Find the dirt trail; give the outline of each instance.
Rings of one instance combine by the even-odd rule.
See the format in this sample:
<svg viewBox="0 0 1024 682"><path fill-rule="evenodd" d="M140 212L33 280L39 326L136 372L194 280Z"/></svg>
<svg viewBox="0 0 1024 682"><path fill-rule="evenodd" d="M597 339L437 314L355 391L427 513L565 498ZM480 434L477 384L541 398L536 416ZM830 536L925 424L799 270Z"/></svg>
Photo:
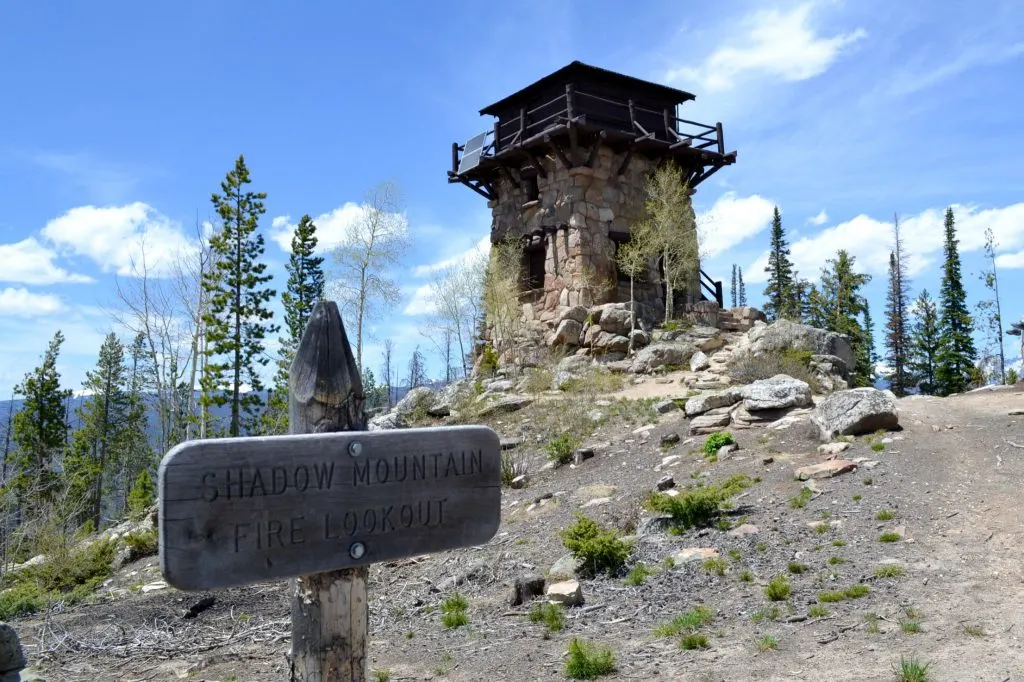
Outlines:
<svg viewBox="0 0 1024 682"><path fill-rule="evenodd" d="M734 432L742 450L714 464L689 451L701 442L685 443L686 422L678 411L659 418L648 436L633 434L634 425L613 425L595 436L609 443L580 467L538 471L544 454L529 451L532 479L528 490L504 490L502 528L487 546L377 566L371 571L371 669L388 670L390 682L421 680L457 682L559 680L569 639L578 637L609 645L616 653L619 669L606 680L894 680L892 666L903 655L930 662L930 681L1024 682L1024 450L1008 443L1024 444L1024 416L1008 416L1024 407L1024 391L975 393L946 399L912 397L899 401L901 430L878 452L879 441L859 439L844 456L870 458L879 464L818 483L822 494L799 510L788 503L802 485L793 480L793 467L823 460L805 434L754 429ZM189 680L256 682L287 679L288 601L283 583L218 592L216 605L194 620L181 620L181 610L206 595L160 590L53 613L45 625L39 617L16 622L32 660L45 668L47 682L115 680ZM627 530L642 514L642 499L667 470L682 488L692 476L715 480L740 472L762 480L737 501L737 512L760 532L742 537L714 528L644 535L632 559L659 568L665 556L683 547L715 547L729 562L721 577L692 564L659 570L641 587L626 586L620 578L582 580L586 606L569 612L565 630L544 637L543 628L524 619L527 607L509 608L506 600L511 579L526 572L542 572L565 551L557 534L590 499L604 500L582 510L607 525ZM654 627L700 602L715 608L708 650L681 651L676 640L653 636ZM452 588L444 580L462 576L458 589L471 602L469 627L445 631L438 622L437 606ZM807 573L792 574L793 596L788 605L766 601L762 587L792 562L808 565ZM807 616L819 593L859 583L870 586L869 596L828 605L827 617ZM110 588L122 588L159 579L153 557L120 573ZM903 578L875 579L874 570L889 559L906 568ZM685 387L651 381L636 387L677 396ZM658 445L662 434L680 432L685 441L664 453ZM902 632L908 608L917 611L920 633ZM759 652L754 642L767 635L778 637L778 650ZM883 530L903 529L903 542L879 543ZM807 524L825 519L838 523L824 535ZM505 416L501 435L517 435L518 424ZM774 605L782 609L772 620L751 619ZM681 456L670 468L658 471L666 454ZM875 520L882 509L896 512L892 521ZM46 658L39 659L39 636L45 634ZM865 617L878 615L875 632Z"/></svg>

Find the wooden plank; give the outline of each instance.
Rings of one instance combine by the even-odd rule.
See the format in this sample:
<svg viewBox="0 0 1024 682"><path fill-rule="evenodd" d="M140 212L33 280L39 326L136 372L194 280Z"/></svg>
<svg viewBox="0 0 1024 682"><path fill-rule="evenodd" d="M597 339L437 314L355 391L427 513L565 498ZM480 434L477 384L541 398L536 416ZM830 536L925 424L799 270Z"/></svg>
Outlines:
<svg viewBox="0 0 1024 682"><path fill-rule="evenodd" d="M187 591L239 585L349 567L484 543L494 536L500 522L500 444L496 432L484 426L458 426L357 433L338 433L192 441L177 446L165 456L160 467L161 517L159 527L161 568L169 584Z"/></svg>

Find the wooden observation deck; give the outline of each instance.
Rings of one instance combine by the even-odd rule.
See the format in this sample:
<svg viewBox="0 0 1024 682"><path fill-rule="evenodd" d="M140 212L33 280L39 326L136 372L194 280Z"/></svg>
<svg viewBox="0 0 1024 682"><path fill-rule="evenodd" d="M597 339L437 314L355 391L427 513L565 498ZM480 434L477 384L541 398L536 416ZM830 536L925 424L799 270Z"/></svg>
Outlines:
<svg viewBox="0 0 1024 682"><path fill-rule="evenodd" d="M567 168L593 165L601 144L624 154L617 171L623 175L635 153L654 159L671 158L682 168L692 189L719 169L736 161L736 151L726 153L722 123L706 124L678 117L677 112L681 104L696 98L690 93L575 61L479 111L481 115L496 116L492 129L475 136L464 144L453 143L449 183L463 183L489 200L495 198L495 178L531 167L542 177L547 173L540 159L551 154Z"/></svg>

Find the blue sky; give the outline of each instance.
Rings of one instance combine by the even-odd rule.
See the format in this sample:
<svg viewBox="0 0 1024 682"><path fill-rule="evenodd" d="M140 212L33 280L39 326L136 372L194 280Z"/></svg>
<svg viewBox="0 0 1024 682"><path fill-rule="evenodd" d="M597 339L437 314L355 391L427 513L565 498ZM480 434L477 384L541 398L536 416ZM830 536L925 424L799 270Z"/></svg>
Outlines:
<svg viewBox="0 0 1024 682"><path fill-rule="evenodd" d="M874 277L868 292L877 319L881 320L892 214L900 214L912 260L913 288L938 291L942 211L956 206L966 278L972 303L984 293L977 278L984 229L991 226L998 238L1005 319L1018 319L1024 311L1024 167L1019 158L1024 139L1018 116L1024 104L1024 7L1013 1L943 2L866 0L781 2L662 3L520 2L499 12L476 2L416 3L283 3L215 0L144 3L108 0L94 3L4 3L0 12L0 314L0 397L32 367L58 327L68 338L60 365L68 387L78 387L112 321L115 273L124 271L140 234L151 251L168 253L188 240L196 218L210 215L209 197L240 152L245 154L256 188L269 194L264 222L268 260L284 288L281 228L308 211L329 234L350 219L368 189L390 179L400 186L414 246L404 260L402 305L375 324L364 357L378 367L382 339L394 339L402 364L415 345L431 346L418 332L429 265L464 254L489 233L489 213L481 197L446 180L451 145L491 126L477 110L574 59L681 87L698 95L682 114L699 121L723 121L728 148L738 150L738 161L702 185L696 198L706 233L707 271L726 279L733 261L744 267L752 304L759 304L770 207L780 205L800 272L815 277L823 261L845 246Z"/></svg>

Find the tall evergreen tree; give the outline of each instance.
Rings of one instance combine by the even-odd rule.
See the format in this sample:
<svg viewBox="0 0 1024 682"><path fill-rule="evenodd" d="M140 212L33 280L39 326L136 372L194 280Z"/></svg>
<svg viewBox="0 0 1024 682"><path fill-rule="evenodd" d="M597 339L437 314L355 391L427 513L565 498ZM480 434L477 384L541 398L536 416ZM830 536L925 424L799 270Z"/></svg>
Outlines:
<svg viewBox="0 0 1024 682"><path fill-rule="evenodd" d="M764 311L769 320L791 317L793 313L793 267L790 257L790 251L782 224L780 213L777 206L774 209L770 238L770 248L768 266L764 269L769 275L764 294L766 301Z"/></svg>
<svg viewBox="0 0 1024 682"><path fill-rule="evenodd" d="M874 333L874 325L870 310L869 303L866 298L863 301L863 342L861 347L861 351L864 357L858 359L859 366L865 369L865 374L869 377L869 381L873 383L875 367L878 361L878 357L875 346Z"/></svg>
<svg viewBox="0 0 1024 682"><path fill-rule="evenodd" d="M126 425L130 405L126 389L128 376L123 346L113 332L107 334L100 349L96 368L87 373L83 386L88 397L77 411L81 425L75 432L70 449L64 460L64 472L71 499L83 506L77 510L80 520L91 520L94 529L101 528L103 501L118 468L116 459L121 451L117 448L120 432Z"/></svg>
<svg viewBox="0 0 1024 682"><path fill-rule="evenodd" d="M425 359L417 344L410 359L408 367L408 387L411 389L424 385L427 381Z"/></svg>
<svg viewBox="0 0 1024 682"><path fill-rule="evenodd" d="M791 318L797 322L805 323L809 317L810 299L810 295L812 286L808 279L798 278L794 272L793 294L792 301L792 311Z"/></svg>
<svg viewBox="0 0 1024 682"><path fill-rule="evenodd" d="M972 336L973 322L966 303L966 293L963 285L954 214L951 207L946 210L944 225L944 262L939 304L941 344L937 358L936 377L938 395L947 395L960 392L967 388L975 371L977 355Z"/></svg>
<svg viewBox="0 0 1024 682"><path fill-rule="evenodd" d="M908 361L910 378L923 394L934 394L938 388L936 378L937 358L941 343L939 317L935 301L930 296L925 288L914 302L914 319L910 332L910 340Z"/></svg>
<svg viewBox="0 0 1024 682"><path fill-rule="evenodd" d="M848 336L858 364L854 369L855 381L858 386L870 386L873 370L871 362L868 336L860 320L867 307L866 299L859 293L870 280L870 275L856 272L854 268L856 258L841 248L837 253L836 258L828 260L826 266L822 269L818 308L815 316L820 318L824 328Z"/></svg>
<svg viewBox="0 0 1024 682"><path fill-rule="evenodd" d="M20 409L13 418L12 437L17 447L13 459L15 473L11 482L22 510L30 514L39 510L50 501L57 488L59 479L55 466L65 446L67 427L65 401L72 391L60 389L60 377L56 364L64 337L59 329L49 343L40 365L26 375L14 392L25 397Z"/></svg>
<svg viewBox="0 0 1024 682"><path fill-rule="evenodd" d="M118 506L123 509L129 506L129 494L133 484L143 472L149 472L155 469L156 457L147 434L148 424L146 395L147 381L146 374L149 355L144 334L138 333L128 350L129 358L128 380L126 389L128 406L125 423L118 435L117 447L120 465Z"/></svg>
<svg viewBox="0 0 1024 682"><path fill-rule="evenodd" d="M907 258L901 234L898 216L894 216L894 250L890 253L888 287L885 312L886 316L885 332L886 359L891 369L890 388L896 396L905 396L911 384L910 370L908 366L910 351L910 341L908 327L908 314L910 286L906 263Z"/></svg>
<svg viewBox="0 0 1024 682"><path fill-rule="evenodd" d="M738 273L738 266L734 263L732 267L731 286L730 290L731 296L731 304L734 309L738 306L738 281L737 277Z"/></svg>
<svg viewBox="0 0 1024 682"><path fill-rule="evenodd" d="M230 404L229 436L240 436L244 418L251 418L263 403L260 394L263 384L257 366L269 363L264 353L264 340L267 334L276 332L280 327L271 323L272 313L267 305L276 292L265 285L272 279L261 259L264 252L264 237L257 232L259 218L265 211L264 202L267 193L245 190L251 180L243 155L239 157L221 185L222 194L213 193L211 200L221 220L221 229L210 238L210 248L214 255L212 268L204 275L203 286L209 297L209 309L204 318L209 343L208 358L202 379L205 401L218 405ZM244 383L250 386L249 392L243 392Z"/></svg>
<svg viewBox="0 0 1024 682"><path fill-rule="evenodd" d="M261 419L263 433L272 435L288 433L288 386L290 366L315 304L324 297L325 278L323 270L323 257L315 256L315 250L318 243L315 224L307 213L300 218L291 242L291 253L286 268L289 275L286 290L282 295L284 311L286 336L280 339L281 348L274 380L274 386L269 395L267 408Z"/></svg>
<svg viewBox="0 0 1024 682"><path fill-rule="evenodd" d="M744 307L747 306L747 301L744 281L743 280L742 267L737 267L738 274L738 302L740 307Z"/></svg>

